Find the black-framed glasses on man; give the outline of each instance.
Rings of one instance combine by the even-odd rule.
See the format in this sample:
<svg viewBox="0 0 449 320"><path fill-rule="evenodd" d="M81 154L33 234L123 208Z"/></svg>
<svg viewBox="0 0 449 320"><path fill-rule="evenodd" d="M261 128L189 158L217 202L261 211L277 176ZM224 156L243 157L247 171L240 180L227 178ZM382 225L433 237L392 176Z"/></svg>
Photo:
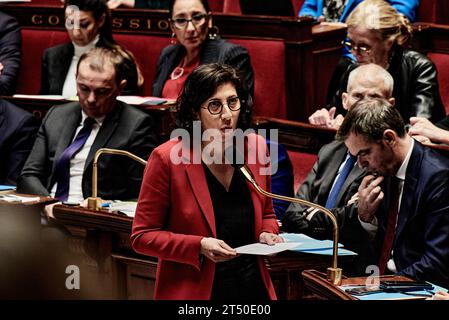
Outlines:
<svg viewBox="0 0 449 320"><path fill-rule="evenodd" d="M190 19L188 19L184 17L180 17L174 18L170 20L173 25L176 29L181 30L186 28L189 22L193 22L192 23L194 27L199 27L203 25L207 20L209 16L207 15L209 14L202 13L198 13L193 15Z"/></svg>
<svg viewBox="0 0 449 320"><path fill-rule="evenodd" d="M226 103L222 103L222 101L218 100L219 99L209 101L206 107L201 107L204 109L208 109L209 113L213 115L220 114L222 113L224 105L228 105L226 106L232 111L238 111L241 107L240 101L239 97L235 96L226 99Z"/></svg>
<svg viewBox="0 0 449 320"><path fill-rule="evenodd" d="M361 55L364 56L368 55L371 51L371 47L370 47L366 45L356 45L350 41L346 40L347 41L342 41L342 45L344 45L349 51L353 51L356 52Z"/></svg>

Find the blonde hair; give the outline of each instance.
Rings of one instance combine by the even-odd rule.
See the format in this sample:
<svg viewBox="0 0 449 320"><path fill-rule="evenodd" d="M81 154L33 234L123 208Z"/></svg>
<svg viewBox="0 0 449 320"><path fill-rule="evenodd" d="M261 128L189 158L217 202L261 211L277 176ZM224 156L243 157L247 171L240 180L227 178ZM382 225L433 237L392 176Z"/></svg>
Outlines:
<svg viewBox="0 0 449 320"><path fill-rule="evenodd" d="M405 46L411 37L412 33L412 27L408 19L404 15L399 13L388 3L382 0L365 0L351 13L346 22L349 28L355 28L359 26L367 27L367 29L377 31L383 40L393 40L397 45Z"/></svg>

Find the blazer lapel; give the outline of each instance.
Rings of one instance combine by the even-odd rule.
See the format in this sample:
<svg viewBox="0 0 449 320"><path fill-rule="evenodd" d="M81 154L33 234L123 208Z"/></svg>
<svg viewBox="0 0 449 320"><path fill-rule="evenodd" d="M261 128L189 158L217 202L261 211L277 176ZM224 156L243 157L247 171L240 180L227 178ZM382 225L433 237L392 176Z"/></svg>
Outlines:
<svg viewBox="0 0 449 320"><path fill-rule="evenodd" d="M194 195L203 214L212 232L213 237L216 237L216 230L214 213L212 201L210 196L206 179L204 171L202 164L190 164L186 166L186 173Z"/></svg>
<svg viewBox="0 0 449 320"><path fill-rule="evenodd" d="M351 170L342 187L337 199L337 203L340 203L341 199L346 192L346 191L353 182L362 175L363 175L365 171L362 169L356 164L355 164L353 169Z"/></svg>
<svg viewBox="0 0 449 320"><path fill-rule="evenodd" d="M407 222L415 212L412 212L410 209L415 199L413 195L415 194L416 186L421 166L423 154L423 147L416 141L407 167L402 194L401 204L398 215L398 220L396 230L396 239L400 236Z"/></svg>
<svg viewBox="0 0 449 320"><path fill-rule="evenodd" d="M58 81L54 84L57 92L62 92L64 83L71 64L74 53L74 48L72 43L68 43L63 48L62 46L61 51L57 56L53 57L57 60L56 68L52 71L55 75L55 77Z"/></svg>
<svg viewBox="0 0 449 320"><path fill-rule="evenodd" d="M180 62L184 54L184 48L180 45L176 45L172 52L166 56L165 61L162 62L162 67L160 74L157 78L157 84L155 82L153 95L158 96L162 95L163 88L171 73L176 67Z"/></svg>
<svg viewBox="0 0 449 320"><path fill-rule="evenodd" d="M69 110L65 118L59 120L65 122L64 130L61 132L59 140L55 150L55 154L53 164L53 168L52 172L54 173L57 162L60 156L64 151L71 143L74 137L77 128L81 120L81 110L78 103L76 103L71 106L60 106L57 108L70 108L73 110ZM53 174L50 180L49 178L51 187L54 181L53 180Z"/></svg>

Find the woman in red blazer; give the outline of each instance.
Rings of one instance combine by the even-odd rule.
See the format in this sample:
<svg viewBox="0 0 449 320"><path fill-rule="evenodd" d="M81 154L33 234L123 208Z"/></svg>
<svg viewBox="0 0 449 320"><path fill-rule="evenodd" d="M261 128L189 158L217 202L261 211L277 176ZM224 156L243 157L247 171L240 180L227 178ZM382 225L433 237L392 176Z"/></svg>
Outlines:
<svg viewBox="0 0 449 320"><path fill-rule="evenodd" d="M262 258L249 255L238 255L233 248L255 242L272 244L283 241L278 235L278 227L271 200L259 194L231 164L224 163L224 149L231 140L236 128L245 130L251 122L250 96L232 67L215 64L199 66L187 79L183 91L178 99L178 125L189 133L181 138L174 138L155 149L152 153L146 168L133 225L131 239L133 247L137 252L159 258L156 278L155 299L210 299L214 300L241 299L267 300L276 298L270 276ZM262 175L269 165L265 139L253 133L246 135L244 146L245 157L259 185L265 189L270 190L270 175ZM196 137L194 120L199 120L197 128L203 139ZM206 139L205 130L209 134L215 135L215 139Z"/></svg>

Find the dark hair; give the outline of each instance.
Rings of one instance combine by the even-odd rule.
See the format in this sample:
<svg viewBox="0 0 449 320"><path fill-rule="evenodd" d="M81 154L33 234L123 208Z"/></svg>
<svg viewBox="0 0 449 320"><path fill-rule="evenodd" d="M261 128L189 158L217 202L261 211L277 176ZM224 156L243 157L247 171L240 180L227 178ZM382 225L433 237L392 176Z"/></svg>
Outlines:
<svg viewBox="0 0 449 320"><path fill-rule="evenodd" d="M80 64L85 60L90 59L89 66L92 70L100 72L104 72L104 67L108 62L112 64L114 68L115 72L115 80L118 86L122 80L126 78L126 74L129 70L126 64L126 56L124 56L123 52L120 47L114 48L96 47L81 55L77 65L77 74Z"/></svg>
<svg viewBox="0 0 449 320"><path fill-rule="evenodd" d="M169 0L169 9L170 17L172 17L173 13L174 3L175 5L176 0ZM209 3L208 5L208 0L198 0L201 2L205 9L207 13L210 12Z"/></svg>
<svg viewBox="0 0 449 320"><path fill-rule="evenodd" d="M406 135L405 124L398 110L385 99L377 98L373 99L364 99L358 102L350 109L345 118L337 133L337 139L345 141L351 133L362 135L372 141L378 141L382 139L385 130L390 129L396 132L398 136L402 138Z"/></svg>
<svg viewBox="0 0 449 320"><path fill-rule="evenodd" d="M74 6L78 7L80 11L91 12L95 20L98 21L104 13L105 19L103 26L99 30L100 39L107 45L117 44L113 38L111 20L110 11L107 5L107 0L66 0L64 4L64 10L69 6Z"/></svg>
<svg viewBox="0 0 449 320"><path fill-rule="evenodd" d="M177 125L192 133L192 126L197 114L200 112L201 105L214 94L218 87L225 84L230 83L235 87L238 96L240 100L241 106L237 127L244 131L251 126L252 99L246 86L239 75L237 70L230 66L216 63L211 64L203 64L196 68L186 79L183 90L177 100L177 105L178 109L177 116Z"/></svg>

